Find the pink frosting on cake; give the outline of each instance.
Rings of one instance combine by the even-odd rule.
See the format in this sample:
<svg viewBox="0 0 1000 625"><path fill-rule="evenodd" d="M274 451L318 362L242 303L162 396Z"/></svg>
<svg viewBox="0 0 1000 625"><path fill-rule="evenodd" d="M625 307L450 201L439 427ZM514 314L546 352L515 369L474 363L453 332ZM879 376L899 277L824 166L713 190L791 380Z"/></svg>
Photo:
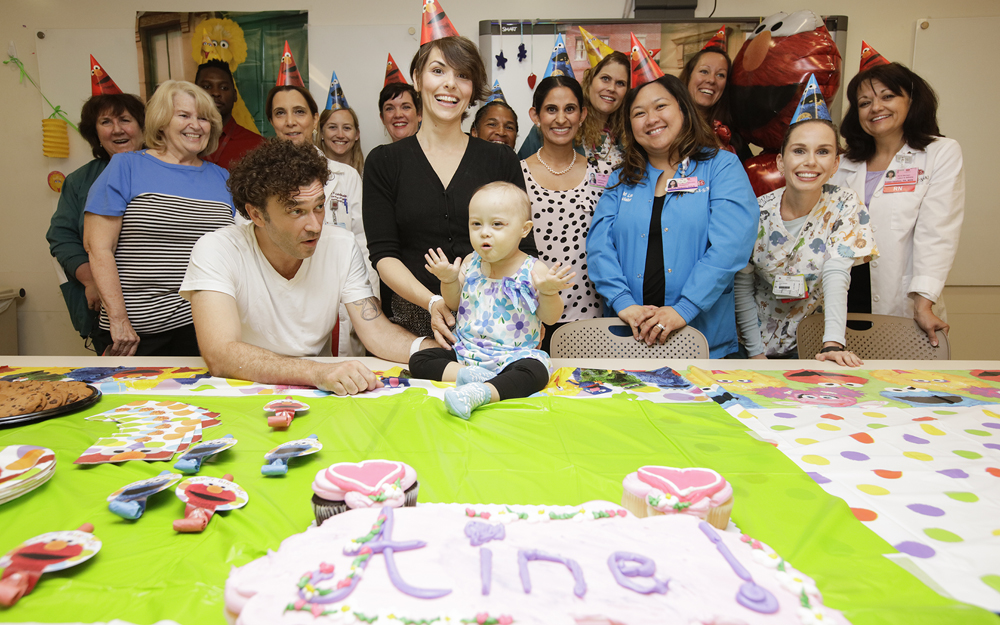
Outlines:
<svg viewBox="0 0 1000 625"><path fill-rule="evenodd" d="M716 471L705 468L680 468L657 466L643 466L636 472L628 474L623 481L623 486L626 491L649 502L658 511L666 513L678 512L698 516L703 518L710 508L718 506L726 502L734 494L731 485Z"/></svg>
<svg viewBox="0 0 1000 625"><path fill-rule="evenodd" d="M404 492L416 482L416 471L407 464L395 461L383 460L366 460L358 463L337 463L318 472L312 486L315 494L324 499L332 501L345 501L350 508L363 508L386 505L400 508L404 503Z"/></svg>

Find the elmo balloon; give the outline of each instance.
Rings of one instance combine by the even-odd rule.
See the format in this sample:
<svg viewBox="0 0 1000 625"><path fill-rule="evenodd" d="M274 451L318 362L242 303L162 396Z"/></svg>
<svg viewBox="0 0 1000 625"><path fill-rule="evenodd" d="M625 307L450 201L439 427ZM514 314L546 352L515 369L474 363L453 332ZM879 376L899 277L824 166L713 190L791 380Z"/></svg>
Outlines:
<svg viewBox="0 0 1000 625"><path fill-rule="evenodd" d="M840 84L841 56L822 20L813 11L800 11L790 14L778 13L768 17L749 36L733 62L730 84L732 102L740 103L732 111L735 129L749 142L764 148L764 152L745 163L755 192L759 195L783 186L784 180L777 172L775 156L810 75L814 74L826 101L832 101Z"/></svg>

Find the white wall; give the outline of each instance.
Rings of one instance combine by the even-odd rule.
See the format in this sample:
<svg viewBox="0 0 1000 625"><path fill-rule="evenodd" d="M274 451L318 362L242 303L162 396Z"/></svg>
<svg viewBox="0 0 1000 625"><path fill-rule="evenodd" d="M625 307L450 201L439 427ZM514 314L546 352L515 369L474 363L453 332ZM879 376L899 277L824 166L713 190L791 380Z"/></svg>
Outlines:
<svg viewBox="0 0 1000 625"><path fill-rule="evenodd" d="M18 310L20 354L83 354L81 342L71 327L55 277L44 236L58 197L46 185L46 175L57 165L41 155L41 120L44 102L30 84L18 85L16 68L0 66L0 116L5 147L0 152L0 288L23 287L29 293ZM137 10L179 11L212 10L256 11L279 8L308 10L312 25L404 25L419 28L419 0L302 0L296 5L260 0L225 0L214 2L182 0L117 0L4 0L0 32L0 45L13 41L31 76L39 77L35 55L37 31L52 29L97 29L134 28ZM775 0L718 0L715 16L767 15L782 10L788 12L806 7L820 14L840 14L849 16L849 39L845 57L845 84L856 71L862 37L887 57L909 62L912 52L914 24L918 18L1000 16L1000 3L995 0L895 0L876 3L866 0L826 0L793 5ZM481 0L444 0L444 8L458 30L476 41L480 19L537 19L550 18L611 19L621 17L623 3L600 0L510 0L502 5ZM973 337L996 335L998 289L984 287L976 292L966 292L950 307L954 316L956 352L964 358L996 357L987 344ZM708 18L713 2L703 0L695 16ZM71 148L77 155L88 150L84 141L75 136ZM373 43L373 54L384 56L383 47ZM84 66L80 59L66 59L66 63ZM329 77L313 75L312 80L325 81ZM79 56L85 59L89 51L80 49ZM396 58L401 65L409 60Z"/></svg>

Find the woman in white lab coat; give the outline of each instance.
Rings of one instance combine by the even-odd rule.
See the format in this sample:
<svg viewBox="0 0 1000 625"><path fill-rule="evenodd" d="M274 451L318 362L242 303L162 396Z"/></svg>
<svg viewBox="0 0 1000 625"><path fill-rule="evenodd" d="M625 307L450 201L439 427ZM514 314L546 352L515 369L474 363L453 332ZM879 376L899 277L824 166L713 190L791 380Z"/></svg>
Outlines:
<svg viewBox="0 0 1000 625"><path fill-rule="evenodd" d="M856 266L853 270L847 311L913 317L936 347L936 330L948 331L941 294L957 250L964 209L965 189L962 153L958 142L941 136L936 119L937 97L929 85L913 71L897 63L874 66L857 74L846 89L850 106L840 129L848 147L830 183L854 189L863 199L868 208L880 258L868 264Z"/></svg>

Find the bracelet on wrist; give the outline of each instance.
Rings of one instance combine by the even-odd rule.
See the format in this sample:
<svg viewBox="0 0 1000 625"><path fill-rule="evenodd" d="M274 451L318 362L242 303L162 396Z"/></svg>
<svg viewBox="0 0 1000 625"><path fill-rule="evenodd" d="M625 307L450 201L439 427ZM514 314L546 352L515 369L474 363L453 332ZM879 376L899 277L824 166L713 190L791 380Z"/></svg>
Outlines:
<svg viewBox="0 0 1000 625"><path fill-rule="evenodd" d="M432 309L435 303L444 299L441 295L432 295L428 302L427 307L428 312L432 314Z"/></svg>
<svg viewBox="0 0 1000 625"><path fill-rule="evenodd" d="M837 345L830 345L832 346L823 347L820 351L820 353L836 352L840 352L845 351L844 347Z"/></svg>

